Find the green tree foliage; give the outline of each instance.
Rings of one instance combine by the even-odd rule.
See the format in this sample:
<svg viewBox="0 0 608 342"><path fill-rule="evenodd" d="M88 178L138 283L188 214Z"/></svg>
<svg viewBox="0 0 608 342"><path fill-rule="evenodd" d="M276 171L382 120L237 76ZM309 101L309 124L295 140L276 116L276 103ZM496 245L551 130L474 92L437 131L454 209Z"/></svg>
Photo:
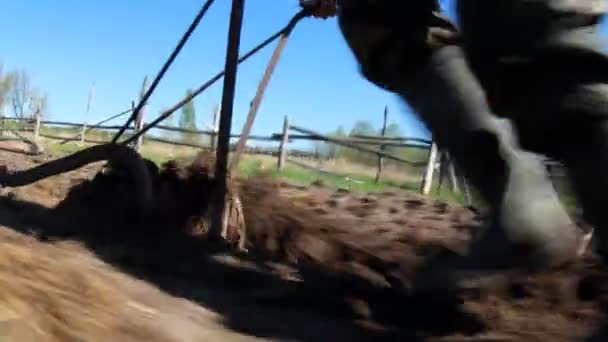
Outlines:
<svg viewBox="0 0 608 342"><path fill-rule="evenodd" d="M175 138L180 135L175 132L166 130L162 130L161 133L164 138L170 140ZM177 127L175 123L176 119L176 115L172 114L162 123L165 125L171 127ZM164 108L160 111L161 113L166 111L166 108Z"/></svg>
<svg viewBox="0 0 608 342"><path fill-rule="evenodd" d="M377 161L377 157L372 154L366 152L362 152L354 149L347 148L343 148L340 152L340 157L351 161L363 164L370 165L375 165ZM380 130L375 128L372 123L368 121L364 121L360 120L360 121L355 122L348 136L357 139L361 136L370 137L375 137L379 136ZM358 144L361 146L378 149L378 145Z"/></svg>
<svg viewBox="0 0 608 342"><path fill-rule="evenodd" d="M5 74L3 66L0 63L0 109L3 111L7 103L8 99L8 94L10 90L11 84L11 79Z"/></svg>
<svg viewBox="0 0 608 342"><path fill-rule="evenodd" d="M337 158L342 148L335 144L322 141L317 141L319 142L315 142L314 147L315 154L318 158L322 158L331 159ZM345 131L343 127L339 126L336 130L328 134L329 137L338 138L346 138L347 136Z"/></svg>
<svg viewBox="0 0 608 342"><path fill-rule="evenodd" d="M395 123L391 123L387 125L385 133L385 137L389 138L393 137L403 137L404 135L399 124ZM403 155L404 150L405 149L397 146L385 146L384 149L385 152L395 155ZM395 161L389 160L385 160L385 165L395 163ZM380 132L379 136L381 134L381 130Z"/></svg>
<svg viewBox="0 0 608 342"><path fill-rule="evenodd" d="M179 128L193 130L197 129L196 122L196 110L195 106L194 101L190 101L181 108L181 114L179 120ZM183 133L181 138L185 141L192 143L198 143L198 136L195 134ZM186 93L188 95L192 95L192 90L188 89Z"/></svg>
<svg viewBox="0 0 608 342"><path fill-rule="evenodd" d="M378 131L374 128L373 124L368 121L364 121L360 120L356 121L351 130L349 134L351 136L361 135L364 136L376 136L378 135Z"/></svg>
<svg viewBox="0 0 608 342"><path fill-rule="evenodd" d="M391 123L387 125L387 126L385 134L386 137L399 137L403 136L403 133L399 124L395 123Z"/></svg>
<svg viewBox="0 0 608 342"><path fill-rule="evenodd" d="M365 152L361 152L350 148L338 146L332 143L320 142L316 142L314 145L315 154L320 158L337 158L347 160L355 163L367 165L374 168L377 164L378 156ZM356 121L347 135L344 128L340 127L327 135L332 137L343 138L355 138L359 136L380 137L382 132L381 128L374 127L373 124L367 121ZM408 159L414 161L425 161L428 157L428 151L424 149L410 148L395 146L385 146L384 151L390 154ZM385 137L403 137L405 134L398 123L394 122L388 124L385 133ZM393 165L400 168L407 167L403 164L389 159L385 159L385 165ZM376 144L357 144L374 149L380 149L380 145Z"/></svg>
<svg viewBox="0 0 608 342"><path fill-rule="evenodd" d="M185 129L196 129L196 111L194 101L190 101L184 105L181 109L181 115L179 121L179 127ZM192 90L188 89L185 95L192 95Z"/></svg>

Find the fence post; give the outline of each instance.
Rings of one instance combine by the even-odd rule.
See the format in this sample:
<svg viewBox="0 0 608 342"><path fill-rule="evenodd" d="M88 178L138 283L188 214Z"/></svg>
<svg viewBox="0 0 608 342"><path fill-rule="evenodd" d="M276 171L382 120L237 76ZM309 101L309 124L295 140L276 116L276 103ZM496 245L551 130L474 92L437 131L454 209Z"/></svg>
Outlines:
<svg viewBox="0 0 608 342"><path fill-rule="evenodd" d="M84 145L85 141L86 128L87 128L86 122L87 121L83 122L80 135L80 141L79 143L81 146Z"/></svg>
<svg viewBox="0 0 608 342"><path fill-rule="evenodd" d="M88 94L86 111L85 114L85 118L84 118L81 132L80 141L80 145L83 146L86 140L85 137L87 128L87 124L86 123L89 117L91 108L92 101L94 93L94 86L95 85L91 84Z"/></svg>
<svg viewBox="0 0 608 342"><path fill-rule="evenodd" d="M217 147L217 142L219 127L219 121L221 109L221 104L217 106L213 116L213 123L211 140L210 142L211 146L211 150L215 150Z"/></svg>
<svg viewBox="0 0 608 342"><path fill-rule="evenodd" d="M438 183L435 192L438 196L441 192L446 175L447 159L447 151L443 150L438 151L439 169Z"/></svg>
<svg viewBox="0 0 608 342"><path fill-rule="evenodd" d="M458 179L460 179L463 191L464 199L468 206L473 204L473 200L468 180L466 176L462 171L462 169L458 167L458 165L453 164L457 180Z"/></svg>
<svg viewBox="0 0 608 342"><path fill-rule="evenodd" d="M288 116L285 116L284 119L282 136L281 141L279 146L278 161L278 169L281 170L284 168L287 154L288 147L287 147L289 139L289 130L290 128Z"/></svg>
<svg viewBox="0 0 608 342"><path fill-rule="evenodd" d="M6 125L6 117L3 115L1 115L0 118L0 136L7 136Z"/></svg>
<svg viewBox="0 0 608 342"><path fill-rule="evenodd" d="M39 112L38 111L35 115L35 122L33 134L33 139L36 144L39 144L40 142L41 119L41 116Z"/></svg>
<svg viewBox="0 0 608 342"><path fill-rule="evenodd" d="M134 123L134 133L138 132L144 128L143 113L143 108L142 106L142 110L137 116ZM142 147L143 141L143 135L140 135L135 142L134 147L137 152L140 152Z"/></svg>
<svg viewBox="0 0 608 342"><path fill-rule="evenodd" d="M431 146L429 157L424 177L422 183L422 189L421 191L423 195L429 195L432 185L434 171L436 163L437 155L437 145L433 142Z"/></svg>
<svg viewBox="0 0 608 342"><path fill-rule="evenodd" d="M32 136L32 139L29 145L30 145L31 149L30 152L37 155L42 153L43 151L42 145L41 145L39 140L40 136L40 132L41 120L40 110L39 110L34 113L34 124Z"/></svg>
<svg viewBox="0 0 608 342"><path fill-rule="evenodd" d="M378 183L380 182L384 164L384 160L383 156L378 156L378 161L376 177L375 182ZM388 111L388 106L385 106L383 120L383 124L381 134L382 138L385 138L386 134L387 125ZM383 151L385 150L385 145L380 145L380 150Z"/></svg>
<svg viewBox="0 0 608 342"><path fill-rule="evenodd" d="M456 174L455 167L452 156L446 151L447 156L447 170L450 181L451 191L454 193L458 193L460 192L460 188L458 183L458 179Z"/></svg>
<svg viewBox="0 0 608 342"><path fill-rule="evenodd" d="M145 113L149 104L145 103L137 114L134 124L134 134L138 133L139 131L143 129L144 119ZM142 100L148 88L148 76L145 76L142 85L139 98L140 102ZM143 142L143 135L140 135L134 143L134 147L137 152L140 152Z"/></svg>

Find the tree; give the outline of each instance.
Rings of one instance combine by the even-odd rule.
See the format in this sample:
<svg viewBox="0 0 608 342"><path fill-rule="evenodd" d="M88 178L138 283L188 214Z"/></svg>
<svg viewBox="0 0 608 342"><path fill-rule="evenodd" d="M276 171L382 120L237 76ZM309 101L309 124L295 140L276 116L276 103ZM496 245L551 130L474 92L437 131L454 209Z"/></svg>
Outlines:
<svg viewBox="0 0 608 342"><path fill-rule="evenodd" d="M338 158L341 151L342 151L343 147L340 146L332 143L326 143L327 145L328 153L331 157L332 158ZM344 139L347 138L347 134L342 126L339 126L336 131L335 131L329 136L340 139Z"/></svg>
<svg viewBox="0 0 608 342"><path fill-rule="evenodd" d="M216 131L220 128L215 126L220 123L218 121L216 124L216 119L219 120L221 110L221 107L219 103L215 103L213 106L209 116L205 119L207 120L211 119L210 121L206 121L207 123L204 128L204 130L208 130L218 132ZM203 145L211 147L214 137L210 135L203 135L200 139Z"/></svg>
<svg viewBox="0 0 608 342"><path fill-rule="evenodd" d="M19 118L29 118L38 113L44 117L47 113L48 100L46 93L40 89L32 86L29 76L26 71L22 69L8 72L3 79L2 84L6 89L6 97L4 101L8 102L12 116Z"/></svg>
<svg viewBox="0 0 608 342"><path fill-rule="evenodd" d="M7 103L9 90L10 90L11 82L10 78L4 73L4 69L2 64L0 64L0 111L2 111L1 115L4 115L4 110Z"/></svg>
<svg viewBox="0 0 608 342"><path fill-rule="evenodd" d="M192 130L196 129L196 111L194 102L191 100L184 105L181 109L181 114L179 120L179 128ZM182 136L184 140L194 143L197 139L198 140L196 135L187 133L184 133ZM188 95L192 95L192 90L188 89L186 93Z"/></svg>
<svg viewBox="0 0 608 342"><path fill-rule="evenodd" d="M164 125L165 125L169 127L176 127L175 122L175 115L171 114L166 120L165 118ZM167 130L162 130L162 136L166 139L172 140L176 135L175 132ZM167 108L163 108L160 112L161 113L165 112Z"/></svg>
<svg viewBox="0 0 608 342"><path fill-rule="evenodd" d="M330 159L337 158L339 154L341 148L335 144L329 142L319 141L314 143L314 151L315 155L319 158L326 158ZM346 138L346 134L344 128L340 125L335 131L328 134L329 137L338 138Z"/></svg>
<svg viewBox="0 0 608 342"><path fill-rule="evenodd" d="M19 118L23 118L27 113L29 105L28 104L28 92L30 85L29 77L24 70L16 70L8 73L7 75L9 86L9 101L13 116Z"/></svg>
<svg viewBox="0 0 608 342"><path fill-rule="evenodd" d="M375 165L377 162L377 157L372 154L365 152L361 152L357 150L344 148L340 153L342 157L351 161L368 165ZM359 120L355 122L349 134L350 137L361 136L367 136L374 137L379 135L378 130L374 128L373 124L368 121ZM372 145L360 144L360 145L371 148L376 148L377 146Z"/></svg>
<svg viewBox="0 0 608 342"><path fill-rule="evenodd" d="M404 136L399 124L394 122L387 125L385 133L385 137L389 138L394 137L392 138ZM393 146L385 146L384 151L390 154L397 156L403 155L405 149L401 147ZM385 164L393 164L399 167L399 163L389 159L390 160L385 160Z"/></svg>
<svg viewBox="0 0 608 342"><path fill-rule="evenodd" d="M30 98L28 106L29 113L34 114L38 114L43 118L47 118L48 114L48 98L47 94L38 88L32 88L30 91Z"/></svg>
<svg viewBox="0 0 608 342"><path fill-rule="evenodd" d="M387 137L399 137L403 135L403 133L399 124L397 123L389 123L391 124L387 125L385 135Z"/></svg>
<svg viewBox="0 0 608 342"><path fill-rule="evenodd" d="M367 136L376 136L378 135L377 131L374 127L369 121L365 121L359 120L360 121L356 121L351 130L349 135L352 136L360 135Z"/></svg>

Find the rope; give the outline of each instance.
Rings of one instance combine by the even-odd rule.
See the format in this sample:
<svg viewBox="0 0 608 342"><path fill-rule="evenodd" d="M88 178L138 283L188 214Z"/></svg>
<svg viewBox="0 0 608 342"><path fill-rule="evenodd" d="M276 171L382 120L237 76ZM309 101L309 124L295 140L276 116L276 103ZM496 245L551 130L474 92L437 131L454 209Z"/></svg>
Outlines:
<svg viewBox="0 0 608 342"><path fill-rule="evenodd" d="M121 136L137 116L150 97L173 62L204 16L214 1L215 0L207 0L200 10L188 29L184 34L168 59L163 66L150 87L142 98L127 121L119 131L115 135L112 140L112 143L116 143Z"/></svg>
<svg viewBox="0 0 608 342"><path fill-rule="evenodd" d="M199 95L223 77L225 73L225 70L220 72L204 83L190 94L186 96L180 101L170 108L162 112L157 118L147 125L141 130L122 142L122 144L128 144L136 140L137 138L156 126L166 119L179 109ZM308 15L308 11L300 11L293 17L287 25L258 45L246 53L238 59L238 64L242 63L278 38L292 28L294 21L298 21L300 17Z"/></svg>

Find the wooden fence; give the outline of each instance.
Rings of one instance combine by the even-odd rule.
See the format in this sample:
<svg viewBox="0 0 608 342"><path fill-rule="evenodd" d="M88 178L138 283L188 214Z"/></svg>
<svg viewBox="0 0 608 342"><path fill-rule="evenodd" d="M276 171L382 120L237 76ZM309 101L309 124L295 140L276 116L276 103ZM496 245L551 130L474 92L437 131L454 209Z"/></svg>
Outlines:
<svg viewBox="0 0 608 342"><path fill-rule="evenodd" d="M385 147L401 147L428 150L432 150L433 142L424 139L403 137L353 136L343 139L335 138L298 126L289 124L289 118L285 117L283 131L269 136L250 135L247 140L267 142L278 142L278 148L247 148L246 152L252 154L262 154L276 156L278 169L283 169L288 160L287 156L298 157L315 157L315 153L298 150L290 150L287 145L295 141L322 141L377 156L378 160L376 175L377 183L381 180L384 163L386 159L416 167L424 167L426 171L423 175L420 189L422 193L426 194L430 192L433 176L433 172L437 167L437 154L430 153L429 161L411 161L385 151ZM29 118L9 118L3 117L0 126L0 130L5 139L22 139L39 145L40 138L58 140L64 143L68 142L100 144L110 141L92 137L88 132L97 131L116 131L122 127L118 125L90 125L63 121L43 120L39 117ZM213 149L218 134L216 130L185 129L162 125L158 125L153 129L190 135L197 137L209 137L210 144L202 144L184 140L175 140L148 134L136 142L133 147L139 151L143 141L147 141L199 149ZM70 128L80 132L70 137L52 133L52 127L61 127ZM127 135L134 134L148 125L137 120L127 130ZM28 139L19 133L30 132L32 137ZM230 138L239 138L240 134L233 134ZM6 132L12 132L13 136L7 136Z"/></svg>
<svg viewBox="0 0 608 342"><path fill-rule="evenodd" d="M278 142L278 148L247 148L246 152L252 154L262 154L276 156L278 169L283 169L288 161L288 156L301 157L315 157L314 153L305 151L289 150L289 143L296 141L321 141L376 156L378 160L376 174L376 182L381 180L385 160L390 160L407 165L421 168L420 192L425 195L431 192L434 179L439 180L436 189L440 192L445 179L449 183L451 191L463 193L465 197L470 199L469 186L462 174L454 164L448 154L442 150L432 141L418 138L352 135L347 138L336 138L299 126L290 124L289 119L285 116L282 132L273 134L269 136L249 135L248 141ZM41 138L59 140L63 143L70 142L100 144L111 141L87 137L87 132L96 131L116 131L122 127L118 125L91 125L62 121L43 120L39 117L29 118L10 118L2 117L0 121L0 131L3 140L22 140L38 145ZM184 129L162 125L158 125L153 129L201 137L209 137L210 144L203 144L187 141L170 139L147 134L132 146L139 151L142 145L142 141L147 141L199 149L213 149L214 143L217 138L217 130ZM427 161L413 161L386 151L386 147L396 147L429 150ZM52 127L65 127L79 130L78 134L68 137L48 133ZM135 124L127 129L126 134L131 135L148 125L136 119ZM31 139L23 136L22 132L31 132ZM548 163L553 167L560 166L552 161ZM230 138L239 138L240 134L233 134ZM438 176L435 171L440 171Z"/></svg>

